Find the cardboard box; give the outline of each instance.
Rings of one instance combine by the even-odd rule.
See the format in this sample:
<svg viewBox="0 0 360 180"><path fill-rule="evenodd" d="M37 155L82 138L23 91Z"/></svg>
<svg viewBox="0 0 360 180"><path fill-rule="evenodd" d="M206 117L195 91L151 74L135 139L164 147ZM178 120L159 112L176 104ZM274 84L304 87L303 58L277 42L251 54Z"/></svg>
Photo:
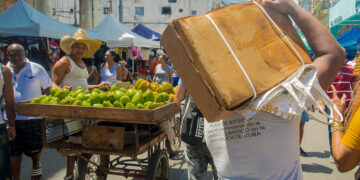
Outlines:
<svg viewBox="0 0 360 180"><path fill-rule="evenodd" d="M254 96L251 86L239 64L243 67L255 88L258 96L265 92L287 78L292 74L302 65L301 61L289 44L257 5L252 2L244 2L212 11L206 14L212 19L219 29L239 61L236 60L213 24L205 15L201 15L182 18L175 20L167 27L162 36L161 43L169 56L175 68L195 102L208 121L212 122L220 120L249 100ZM297 33L288 17L272 9L266 9L266 11L289 40L301 56L305 64L313 62L303 43Z"/></svg>

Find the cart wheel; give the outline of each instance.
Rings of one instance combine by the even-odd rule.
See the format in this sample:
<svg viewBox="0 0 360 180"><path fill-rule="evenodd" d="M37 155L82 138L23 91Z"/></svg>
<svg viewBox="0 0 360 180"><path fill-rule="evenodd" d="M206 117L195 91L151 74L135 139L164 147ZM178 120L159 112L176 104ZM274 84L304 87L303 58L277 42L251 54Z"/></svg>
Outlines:
<svg viewBox="0 0 360 180"><path fill-rule="evenodd" d="M148 180L167 180L168 178L168 172L169 166L168 157L165 150L156 150L154 154L149 158L151 158L149 163L148 168L147 174L145 179Z"/></svg>
<svg viewBox="0 0 360 180"><path fill-rule="evenodd" d="M166 138L165 143L166 148L168 153L170 157L172 157L176 155L178 149L180 148L181 144L181 138L180 129L180 125L178 125L174 127L174 131L175 135L174 140L174 146L172 146L168 138Z"/></svg>
<svg viewBox="0 0 360 180"><path fill-rule="evenodd" d="M93 180L106 180L107 176L106 172L103 171L107 169L108 168L110 159L109 160L109 155L103 155L93 154L89 160L91 161L89 162L81 158L78 159L78 163L76 173L75 171L75 175L78 179ZM87 158L90 156L86 157Z"/></svg>

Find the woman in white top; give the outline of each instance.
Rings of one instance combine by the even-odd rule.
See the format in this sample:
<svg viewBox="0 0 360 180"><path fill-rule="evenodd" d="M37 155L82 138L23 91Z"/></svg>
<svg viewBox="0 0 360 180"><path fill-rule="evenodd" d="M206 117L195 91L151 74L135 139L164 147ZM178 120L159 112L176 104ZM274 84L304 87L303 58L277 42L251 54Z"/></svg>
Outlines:
<svg viewBox="0 0 360 180"><path fill-rule="evenodd" d="M120 65L120 64L116 63L118 62L120 58L118 54L117 54L113 51L107 51L105 54L105 58L106 62L105 63L101 65L100 73L101 82L108 82L112 85L113 85L117 82L115 81L122 81L122 69Z"/></svg>
<svg viewBox="0 0 360 180"><path fill-rule="evenodd" d="M173 72L170 66L166 63L169 59L168 58L166 55L160 55L158 59L159 59L160 63L156 65L154 79L153 77L153 82L161 83L165 81L166 81L172 84L173 82Z"/></svg>

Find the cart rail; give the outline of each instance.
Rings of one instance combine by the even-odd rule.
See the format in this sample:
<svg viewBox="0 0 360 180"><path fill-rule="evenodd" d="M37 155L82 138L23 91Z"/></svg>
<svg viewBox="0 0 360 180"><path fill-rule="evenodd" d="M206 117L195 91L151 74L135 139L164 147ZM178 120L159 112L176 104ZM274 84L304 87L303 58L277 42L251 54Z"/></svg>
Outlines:
<svg viewBox="0 0 360 180"><path fill-rule="evenodd" d="M140 124L157 124L167 118L175 114L180 112L180 108L175 105L174 103L170 103L152 110L140 109L111 108L107 107L101 107L103 108L95 107L78 106L66 105L59 105L37 104L32 104L27 101L25 102L21 102L16 104L16 113L19 115L31 116L35 116L42 117L50 119L65 119L88 120L106 121L113 122L129 123Z"/></svg>
<svg viewBox="0 0 360 180"><path fill-rule="evenodd" d="M110 155L114 155L130 157L134 158L135 157L140 154L144 153L152 147L163 140L166 136L167 135L163 132L159 132L152 137L150 141L149 142L149 138L140 139L139 142L139 146L140 147L136 148L136 144L128 145L130 146L125 146L123 150L116 151L112 150L106 150L91 148L86 148L84 147L80 144L76 144L64 142L64 140L63 139L57 140L53 142L48 143L44 146L47 148L54 148L58 149L58 152L65 154L82 153L93 154Z"/></svg>

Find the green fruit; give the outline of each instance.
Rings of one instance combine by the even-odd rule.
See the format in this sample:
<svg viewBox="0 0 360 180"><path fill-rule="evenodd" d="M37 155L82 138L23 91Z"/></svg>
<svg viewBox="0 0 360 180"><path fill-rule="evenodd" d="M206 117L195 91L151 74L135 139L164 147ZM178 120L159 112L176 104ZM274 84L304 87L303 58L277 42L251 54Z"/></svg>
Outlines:
<svg viewBox="0 0 360 180"><path fill-rule="evenodd" d="M98 104L94 104L91 106L96 107L104 107L103 104L100 104L96 103Z"/></svg>
<svg viewBox="0 0 360 180"><path fill-rule="evenodd" d="M127 104L127 103L131 102L131 99L127 96L125 95L120 98L120 102L123 104Z"/></svg>
<svg viewBox="0 0 360 180"><path fill-rule="evenodd" d="M101 103L101 99L99 94L95 93L91 93L89 100L89 101L92 105Z"/></svg>
<svg viewBox="0 0 360 180"><path fill-rule="evenodd" d="M145 102L148 101L153 101L154 97L153 98L153 94L151 90L147 90L143 95L143 97Z"/></svg>
<svg viewBox="0 0 360 180"><path fill-rule="evenodd" d="M127 93L127 95L131 100L133 97L136 93L137 92L133 89L128 89L126 95Z"/></svg>
<svg viewBox="0 0 360 180"><path fill-rule="evenodd" d="M160 93L163 95L164 99L164 101L168 101L169 99L169 94L165 92Z"/></svg>
<svg viewBox="0 0 360 180"><path fill-rule="evenodd" d="M55 96L56 92L57 92L61 89L57 88L51 88L50 92L51 96Z"/></svg>
<svg viewBox="0 0 360 180"><path fill-rule="evenodd" d="M85 101L87 98L85 94L85 93L82 92L80 93L76 96L76 99L81 101Z"/></svg>
<svg viewBox="0 0 360 180"><path fill-rule="evenodd" d="M84 91L85 94L90 94L92 92L89 90Z"/></svg>
<svg viewBox="0 0 360 180"><path fill-rule="evenodd" d="M39 98L35 98L31 100L30 103L35 104L35 103L39 103L40 101L40 99Z"/></svg>
<svg viewBox="0 0 360 180"><path fill-rule="evenodd" d="M81 105L84 106L91 106L91 103L88 101L82 101Z"/></svg>
<svg viewBox="0 0 360 180"><path fill-rule="evenodd" d="M163 102L165 99L164 94L160 93L162 94L158 94L155 98L155 102Z"/></svg>
<svg viewBox="0 0 360 180"><path fill-rule="evenodd" d="M138 88L142 81L143 81L145 80L141 78L137 80L134 86L135 86L135 89L140 89Z"/></svg>
<svg viewBox="0 0 360 180"><path fill-rule="evenodd" d="M64 90L60 90L55 93L55 97L59 98L60 99L64 99L66 96L67 98L67 96L69 93L68 89L66 92L66 89L62 89Z"/></svg>
<svg viewBox="0 0 360 180"><path fill-rule="evenodd" d="M96 92L94 93L100 93L101 92L98 88L94 88L92 91L92 93Z"/></svg>
<svg viewBox="0 0 360 180"><path fill-rule="evenodd" d="M99 94L101 102L108 101L108 99L109 99L107 94L108 93L102 92Z"/></svg>
<svg viewBox="0 0 360 180"><path fill-rule="evenodd" d="M125 107L126 108L131 109L135 109L135 108L134 104L130 103L127 103Z"/></svg>
<svg viewBox="0 0 360 180"><path fill-rule="evenodd" d="M113 104L114 107L124 108L124 105L119 101L115 101Z"/></svg>
<svg viewBox="0 0 360 180"><path fill-rule="evenodd" d="M166 81L165 81L160 84L164 86L166 91L162 91L164 92L171 93L175 93L173 92L173 88L172 84Z"/></svg>
<svg viewBox="0 0 360 180"><path fill-rule="evenodd" d="M120 88L120 91L124 93L127 93L127 90L124 88Z"/></svg>
<svg viewBox="0 0 360 180"><path fill-rule="evenodd" d="M113 104L112 105L110 101L104 101L103 104L104 107L114 107Z"/></svg>
<svg viewBox="0 0 360 180"><path fill-rule="evenodd" d="M82 105L82 102L80 100L76 100L71 104L74 105Z"/></svg>
<svg viewBox="0 0 360 180"><path fill-rule="evenodd" d="M75 91L79 91L83 92L85 90L80 86L78 86Z"/></svg>
<svg viewBox="0 0 360 180"><path fill-rule="evenodd" d="M42 104L48 104L51 99L50 97L46 97L46 98L41 99L39 103Z"/></svg>
<svg viewBox="0 0 360 180"><path fill-rule="evenodd" d="M65 105L70 103L68 102L70 101L65 100L67 99L62 99L59 104Z"/></svg>
<svg viewBox="0 0 360 180"><path fill-rule="evenodd" d="M47 96L45 95L41 95L42 96L38 97L40 101L41 100L47 98Z"/></svg>
<svg viewBox="0 0 360 180"><path fill-rule="evenodd" d="M149 103L153 103L150 101L148 101L144 103L144 107L148 106Z"/></svg>
<svg viewBox="0 0 360 180"><path fill-rule="evenodd" d="M143 80L138 87L139 90L147 91L146 90L151 88L151 85L147 80Z"/></svg>
<svg viewBox="0 0 360 180"><path fill-rule="evenodd" d="M150 103L146 104L145 109L155 109L156 107L156 103L154 102L148 102Z"/></svg>
<svg viewBox="0 0 360 180"><path fill-rule="evenodd" d="M158 108L159 107L164 106L166 104L163 102L158 103L156 104Z"/></svg>
<svg viewBox="0 0 360 180"><path fill-rule="evenodd" d="M116 85L112 85L110 89L110 91L114 91L118 90L117 86Z"/></svg>
<svg viewBox="0 0 360 180"><path fill-rule="evenodd" d="M169 94L169 99L172 103L174 101L175 95L173 94Z"/></svg>
<svg viewBox="0 0 360 180"><path fill-rule="evenodd" d="M131 104L137 105L138 104L142 104L143 102L143 96L142 91L138 91L133 97L131 102L133 103Z"/></svg>
<svg viewBox="0 0 360 180"><path fill-rule="evenodd" d="M144 109L145 108L144 105L140 104L137 104L136 107L136 109Z"/></svg>
<svg viewBox="0 0 360 180"><path fill-rule="evenodd" d="M124 94L122 91L118 90L111 92L109 96L109 100L112 102L114 102L120 100L120 99Z"/></svg>
<svg viewBox="0 0 360 180"><path fill-rule="evenodd" d="M158 90L159 94L161 92L167 92L167 91L164 85L162 83L161 85L159 85Z"/></svg>
<svg viewBox="0 0 360 180"><path fill-rule="evenodd" d="M158 83L154 82L153 81L150 85L152 91L156 91L159 85Z"/></svg>
<svg viewBox="0 0 360 180"><path fill-rule="evenodd" d="M72 92L72 97L77 98L77 95L84 92L79 91L74 91L76 92Z"/></svg>

